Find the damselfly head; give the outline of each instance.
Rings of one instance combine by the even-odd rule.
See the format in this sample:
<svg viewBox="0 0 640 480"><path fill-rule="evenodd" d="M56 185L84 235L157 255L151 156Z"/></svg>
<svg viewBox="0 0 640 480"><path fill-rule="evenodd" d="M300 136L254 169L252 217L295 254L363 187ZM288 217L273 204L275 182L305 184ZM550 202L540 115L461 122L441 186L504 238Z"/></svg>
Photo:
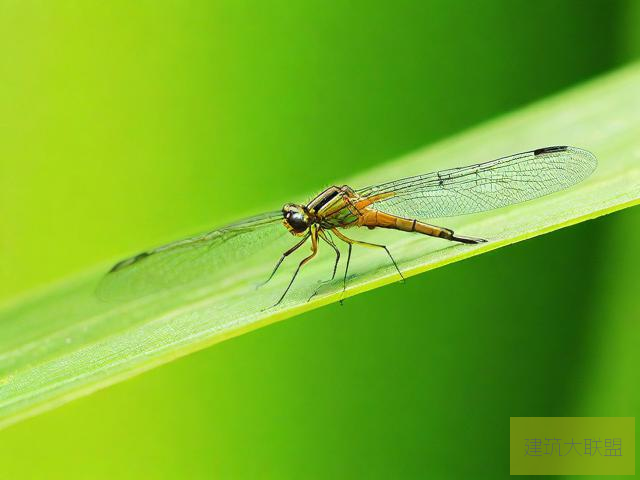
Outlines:
<svg viewBox="0 0 640 480"><path fill-rule="evenodd" d="M309 216L304 206L293 204L285 204L282 210L285 225L290 232L295 235L299 235L305 232L309 228L310 222Z"/></svg>

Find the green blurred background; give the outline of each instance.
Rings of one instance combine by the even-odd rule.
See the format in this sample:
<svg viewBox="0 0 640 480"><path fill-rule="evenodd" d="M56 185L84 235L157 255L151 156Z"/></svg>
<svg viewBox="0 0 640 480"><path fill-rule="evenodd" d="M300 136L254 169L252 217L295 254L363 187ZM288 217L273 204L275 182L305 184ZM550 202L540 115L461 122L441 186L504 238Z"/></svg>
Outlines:
<svg viewBox="0 0 640 480"><path fill-rule="evenodd" d="M592 1L262 1L0 2L0 300L165 240L269 208L545 96L632 60L640 50L640 1ZM0 432L0 478L92 479L133 478L499 478L509 474L509 416L635 416L640 400L637 347L640 336L636 273L640 267L640 211L634 209L516 245L385 287L228 341Z"/></svg>

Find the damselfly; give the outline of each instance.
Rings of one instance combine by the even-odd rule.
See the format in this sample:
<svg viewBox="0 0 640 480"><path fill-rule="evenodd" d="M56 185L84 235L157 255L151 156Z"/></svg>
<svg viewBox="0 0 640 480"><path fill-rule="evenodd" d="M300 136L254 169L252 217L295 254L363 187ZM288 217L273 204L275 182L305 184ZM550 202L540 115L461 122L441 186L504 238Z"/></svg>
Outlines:
<svg viewBox="0 0 640 480"><path fill-rule="evenodd" d="M110 271L106 278L140 267L154 258L167 258L167 262L157 261L164 269L158 276L170 274L180 260L180 268L189 268L190 256L182 254L176 257L175 252L204 250L215 255L216 249L233 239L251 233L252 241L260 241L260 231L280 222L299 241L283 252L265 283L271 280L287 257L307 243L311 243L311 253L299 262L295 271L276 305L285 298L303 266L315 257L322 241L335 252L332 280L334 280L340 258L340 252L335 238L345 243L348 249L341 289L346 290L352 246L357 245L384 250L401 278L402 273L386 245L355 240L347 230L384 228L425 235L463 244L479 244L488 240L459 235L450 229L425 223L425 219L456 216L490 210L529 200L562 190L583 180L593 172L597 164L595 156L586 150L567 146L553 146L517 154L478 164L419 175L357 189L346 185L329 187L306 204L285 204L282 209L246 219L207 233L159 247L119 262ZM144 276L137 282L145 282Z"/></svg>

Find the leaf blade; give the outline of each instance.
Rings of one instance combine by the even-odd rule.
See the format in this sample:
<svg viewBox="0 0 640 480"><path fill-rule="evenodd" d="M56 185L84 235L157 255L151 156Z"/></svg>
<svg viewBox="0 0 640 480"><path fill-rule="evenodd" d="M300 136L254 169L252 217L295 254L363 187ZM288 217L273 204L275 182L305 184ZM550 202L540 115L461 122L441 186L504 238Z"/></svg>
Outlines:
<svg viewBox="0 0 640 480"><path fill-rule="evenodd" d="M146 297L115 305L98 301L93 292L107 266L84 277L68 281L34 297L0 308L0 426L5 426L207 346L337 300L340 295L339 282L328 287L328 291L307 304L306 299L319 280L327 276L330 260L326 259L310 266L291 298L278 310L262 310L276 299L289 278L281 273L269 286L255 293L253 289L277 261L271 250L248 262L238 274L217 284L179 292L174 296ZM474 246L451 246L440 240L425 241L424 237L383 233L407 277L640 203L640 101L636 85L640 85L640 65L636 65L467 132L347 182L355 187L468 163L482 162L506 154L547 145L568 144L592 150L601 162L595 174L577 187L528 203L489 213L453 219L445 224L462 234L490 237L491 243ZM353 268L361 275L350 280L348 296L397 281L397 273L375 252L359 251Z"/></svg>

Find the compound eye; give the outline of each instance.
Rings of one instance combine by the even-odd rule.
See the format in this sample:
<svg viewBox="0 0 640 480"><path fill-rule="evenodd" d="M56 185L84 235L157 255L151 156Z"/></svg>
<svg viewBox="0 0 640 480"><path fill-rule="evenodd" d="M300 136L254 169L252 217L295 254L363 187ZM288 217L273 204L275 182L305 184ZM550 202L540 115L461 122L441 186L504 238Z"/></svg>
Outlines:
<svg viewBox="0 0 640 480"><path fill-rule="evenodd" d="M301 213L296 212L291 214L287 217L287 220L293 229L298 232L302 232L308 228L307 222L304 217Z"/></svg>

